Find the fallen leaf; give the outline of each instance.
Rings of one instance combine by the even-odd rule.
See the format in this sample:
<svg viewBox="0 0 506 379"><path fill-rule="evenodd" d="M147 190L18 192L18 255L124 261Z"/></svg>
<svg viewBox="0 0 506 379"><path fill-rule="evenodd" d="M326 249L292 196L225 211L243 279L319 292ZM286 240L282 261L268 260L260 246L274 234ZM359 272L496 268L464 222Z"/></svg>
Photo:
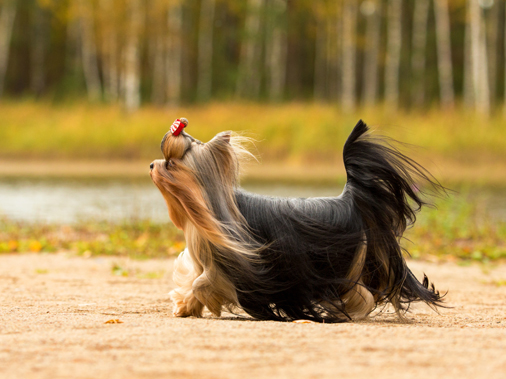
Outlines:
<svg viewBox="0 0 506 379"><path fill-rule="evenodd" d="M106 321L105 324L119 324L124 322L122 321L121 321L118 319L113 319Z"/></svg>
<svg viewBox="0 0 506 379"><path fill-rule="evenodd" d="M316 323L316 322L308 320L301 319L303 320L294 320L293 323L302 324L307 324Z"/></svg>

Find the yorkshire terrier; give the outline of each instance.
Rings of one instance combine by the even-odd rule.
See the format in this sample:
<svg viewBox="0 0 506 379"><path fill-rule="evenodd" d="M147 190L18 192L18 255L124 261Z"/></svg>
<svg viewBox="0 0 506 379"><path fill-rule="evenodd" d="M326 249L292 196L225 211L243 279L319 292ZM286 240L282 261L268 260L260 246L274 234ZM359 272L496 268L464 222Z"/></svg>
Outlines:
<svg viewBox="0 0 506 379"><path fill-rule="evenodd" d="M424 182L437 190L444 190L423 167L404 155L387 140L371 136L365 123L359 121L345 143L343 154L347 181L341 196L314 198L277 198L248 193L239 186L238 177L240 162L248 153L244 146L244 139L230 132L220 133L207 143L200 142L184 131L189 121L183 118L176 120L160 144L164 158L151 163L151 177L166 201L170 218L176 227L184 231L187 247L176 260L173 277L177 288L171 292L175 316L202 316L204 307L218 317L224 307L231 312L240 308L258 320L288 320L304 319L320 322L340 322L365 318L379 305L391 303L401 319L411 303L421 301L434 308L442 305L442 297L425 277L421 283L407 267L400 241L406 228L415 222L416 214L425 203L420 189Z"/></svg>

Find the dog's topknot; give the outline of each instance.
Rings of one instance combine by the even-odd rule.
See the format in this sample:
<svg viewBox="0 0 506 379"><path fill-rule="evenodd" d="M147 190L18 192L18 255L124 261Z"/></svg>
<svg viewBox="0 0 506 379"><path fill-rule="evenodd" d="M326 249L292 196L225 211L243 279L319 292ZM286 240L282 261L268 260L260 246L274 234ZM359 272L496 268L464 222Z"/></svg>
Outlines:
<svg viewBox="0 0 506 379"><path fill-rule="evenodd" d="M171 159L181 159L185 153L191 146L192 139L188 138L187 134L182 131L188 124L188 120L185 118L180 118L175 121L171 126L170 130L165 134L161 142L161 150L163 154L166 161L168 161Z"/></svg>

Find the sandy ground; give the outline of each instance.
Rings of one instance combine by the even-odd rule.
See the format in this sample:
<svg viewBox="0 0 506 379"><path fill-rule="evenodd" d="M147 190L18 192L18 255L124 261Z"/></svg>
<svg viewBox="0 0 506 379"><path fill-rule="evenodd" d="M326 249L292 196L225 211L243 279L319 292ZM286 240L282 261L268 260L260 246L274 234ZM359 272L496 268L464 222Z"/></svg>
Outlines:
<svg viewBox="0 0 506 379"><path fill-rule="evenodd" d="M498 266L485 273L479 266L463 267L447 263L443 264L409 262L416 275L426 272L442 291L449 289L447 304L452 307L438 314L423 306L418 306L408 316L410 323L399 323L391 312L383 312L367 321L342 324L304 324L252 321L227 314L224 318L184 319L172 318L167 293L173 285L170 279L172 261L153 260L135 261L118 258L77 258L62 254L43 255L0 255L0 378L357 378L506 378L506 266ZM121 324L105 324L111 319L120 319Z"/></svg>

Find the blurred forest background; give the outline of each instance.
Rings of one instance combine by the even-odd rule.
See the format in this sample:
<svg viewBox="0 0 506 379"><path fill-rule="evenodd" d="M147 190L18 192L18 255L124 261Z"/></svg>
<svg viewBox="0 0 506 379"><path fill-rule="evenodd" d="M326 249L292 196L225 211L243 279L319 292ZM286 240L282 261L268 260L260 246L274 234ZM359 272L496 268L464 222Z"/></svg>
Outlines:
<svg viewBox="0 0 506 379"><path fill-rule="evenodd" d="M264 183L263 187L249 187L262 193L289 196L337 196L346 177L342 165L342 145L359 117L387 136L422 147L406 151L428 167L444 185L461 190L461 195L441 200L440 211L424 212L413 238L415 256L437 255L480 260L506 259L506 0L0 0L0 251L50 251L69 249L82 254L133 254L150 256L181 251L183 238L177 231L159 226L168 220L163 200L149 180L148 167L151 160L160 157L159 142L175 118L186 116L190 122L188 132L205 142L223 129L244 132L258 140L257 151L263 162L246 170L244 183ZM110 225L102 220L129 221L127 226ZM310 185L304 189L289 186L279 189L279 183ZM80 222L82 214L98 223ZM116 178L120 182L96 182Z"/></svg>
<svg viewBox="0 0 506 379"><path fill-rule="evenodd" d="M224 101L242 99L267 102L298 101L338 102L344 110L350 111L359 106L385 103L392 108L424 108L434 106L450 108L460 103L486 114L506 105L505 89L506 43L505 17L506 7L502 0L167 0L2 0L0 10L0 94L8 98L44 98L57 101L85 96L92 102L120 103L131 112L142 104L175 105L214 100Z"/></svg>

